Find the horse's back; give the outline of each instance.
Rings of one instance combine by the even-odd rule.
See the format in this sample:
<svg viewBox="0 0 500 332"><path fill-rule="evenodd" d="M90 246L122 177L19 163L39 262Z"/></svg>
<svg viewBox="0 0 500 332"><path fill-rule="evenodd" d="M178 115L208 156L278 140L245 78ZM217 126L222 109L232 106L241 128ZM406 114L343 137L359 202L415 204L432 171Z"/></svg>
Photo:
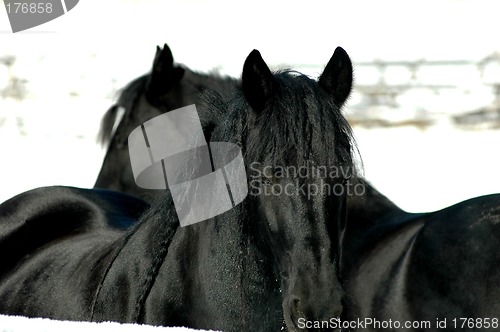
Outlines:
<svg viewBox="0 0 500 332"><path fill-rule="evenodd" d="M134 224L137 219L147 207L146 203L132 196L107 190L93 189L94 190L58 186L33 189L18 195L6 201L0 205L0 247L15 246L28 250L47 243L58 238L72 234L90 232L96 230L100 232L120 230L124 230Z"/></svg>
<svg viewBox="0 0 500 332"><path fill-rule="evenodd" d="M425 224L414 241L408 272L407 283L419 286L408 287L408 295L415 304L422 304L418 311L427 316L446 317L450 319L495 317L500 311L500 250L500 194L477 197L460 203L428 215ZM439 299L439 301L429 301L429 299Z"/></svg>
<svg viewBox="0 0 500 332"><path fill-rule="evenodd" d="M372 240L373 246L366 248L361 259L350 272L349 291L354 317L375 318L382 322L390 320L402 322L430 321L432 325L430 330L436 330L436 319L447 319L447 330L455 330L452 319L494 317L500 310L500 268L500 194L474 198L435 212L420 214L405 214L397 217L406 220L387 220L386 232L378 230L374 233L378 237ZM385 225L377 225L383 229ZM374 330L368 326L366 330Z"/></svg>
<svg viewBox="0 0 500 332"><path fill-rule="evenodd" d="M119 241L127 229L134 224L137 219L147 207L146 203L134 197L112 191L83 189L68 187L44 187L25 192L7 201L0 205L0 295L0 309L2 313L49 317L64 319L90 319L90 311L96 291L114 255L117 246L109 245L115 241ZM62 310L61 306L75 305L71 311Z"/></svg>

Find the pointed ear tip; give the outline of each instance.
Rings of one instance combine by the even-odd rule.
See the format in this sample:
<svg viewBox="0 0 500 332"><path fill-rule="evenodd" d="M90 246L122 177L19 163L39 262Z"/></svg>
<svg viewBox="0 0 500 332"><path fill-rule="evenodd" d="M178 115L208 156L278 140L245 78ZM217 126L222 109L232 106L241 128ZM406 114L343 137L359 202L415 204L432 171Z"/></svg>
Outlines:
<svg viewBox="0 0 500 332"><path fill-rule="evenodd" d="M260 52L256 49L255 49L251 51L248 57L261 57L261 56Z"/></svg>
<svg viewBox="0 0 500 332"><path fill-rule="evenodd" d="M167 46L161 50L161 56L164 60L165 61L173 62L173 55L169 47Z"/></svg>
<svg viewBox="0 0 500 332"><path fill-rule="evenodd" d="M254 49L247 57L245 61L245 67L251 64L260 63L264 62L263 58L262 58L261 54L258 50Z"/></svg>
<svg viewBox="0 0 500 332"><path fill-rule="evenodd" d="M345 56L348 56L347 52L341 47L339 46L335 49L334 54L341 54Z"/></svg>
<svg viewBox="0 0 500 332"><path fill-rule="evenodd" d="M163 48L163 52L172 53L170 47L165 43L164 42Z"/></svg>
<svg viewBox="0 0 500 332"><path fill-rule="evenodd" d="M247 68L249 68L250 64L255 62L257 59L261 58L259 51L254 49L255 50L252 50L246 58L244 62L244 70Z"/></svg>

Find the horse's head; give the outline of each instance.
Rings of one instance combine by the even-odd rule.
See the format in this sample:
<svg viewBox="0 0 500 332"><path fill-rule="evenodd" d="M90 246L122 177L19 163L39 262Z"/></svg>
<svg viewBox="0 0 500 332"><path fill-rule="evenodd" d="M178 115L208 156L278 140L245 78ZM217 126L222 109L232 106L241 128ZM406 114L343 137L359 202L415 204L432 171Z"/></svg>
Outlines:
<svg viewBox="0 0 500 332"><path fill-rule="evenodd" d="M149 120L161 114L192 104L196 104L199 100L199 93L205 89L211 87L225 89L230 85L235 85L234 80L195 73L174 63L173 55L166 43L163 48L157 47L151 72L136 79L130 83L123 89L117 102L108 111L103 119L99 136L101 142L109 146L100 173L96 182L95 187L107 188L149 197L151 193L138 187L133 179L128 148L128 136L134 129Z"/></svg>
<svg viewBox="0 0 500 332"><path fill-rule="evenodd" d="M182 65L175 64L170 48L165 44L163 49L157 48L157 49L151 72L147 77L147 81L145 85L144 96L143 102L154 107L163 113L190 105L197 104L200 100L200 93L207 89L216 90L223 94L236 88L236 80L228 77L222 77L218 75L212 75L195 72ZM143 104L142 107L147 107Z"/></svg>
<svg viewBox="0 0 500 332"><path fill-rule="evenodd" d="M128 148L128 137L131 131L146 121L170 110L167 100L172 104L178 105L171 100L175 99L171 92L179 85L184 73L184 69L175 65L172 54L166 43L163 49L157 47L152 69L150 73L139 77L131 82L122 90L117 102L108 110L102 121L99 136L100 142L109 146L99 175L96 182L95 187L107 188L137 194L143 194L143 190L136 186L132 173Z"/></svg>
<svg viewBox="0 0 500 332"><path fill-rule="evenodd" d="M276 262L278 276L281 280L282 306L286 326L290 331L321 330L332 330L334 319L339 318L343 310L343 290L338 273L342 238L346 220L345 209L348 178L353 174L351 151L352 134L349 127L340 110L350 93L352 85L352 64L346 52L341 48L337 48L317 82L303 75L288 71L273 74L261 57L259 52L254 50L247 58L242 72L242 90L248 104L245 160L248 171L250 196L249 203L261 233L268 239L269 249Z"/></svg>
<svg viewBox="0 0 500 332"><path fill-rule="evenodd" d="M176 108L188 105L181 102L177 103L174 101L181 98L176 96L176 94L171 92L178 87L185 73L185 69L174 64L173 56L169 47L166 43L163 49L157 46L152 68L150 73L137 78L124 87L121 92L117 102L109 109L102 121L100 133L100 139L102 143L106 143L111 140L111 145L125 146L130 132L144 122L156 116L173 109L170 104L175 104ZM121 107L124 112L120 115L118 111Z"/></svg>

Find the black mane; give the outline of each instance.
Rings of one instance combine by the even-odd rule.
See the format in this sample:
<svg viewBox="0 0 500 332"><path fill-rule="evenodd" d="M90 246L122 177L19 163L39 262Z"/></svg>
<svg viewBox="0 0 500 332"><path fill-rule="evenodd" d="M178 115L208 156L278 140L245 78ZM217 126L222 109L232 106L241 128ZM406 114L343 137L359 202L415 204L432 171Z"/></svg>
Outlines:
<svg viewBox="0 0 500 332"><path fill-rule="evenodd" d="M292 70L284 70L274 73L275 79L279 82L277 96L255 120L260 123L258 129L246 144L245 159L251 161L261 161L267 157L272 157L271 162L275 165L286 165L292 163L298 165L305 165L308 161L313 161L319 165L327 165L348 166L352 165L354 154L357 150L351 127L343 116L340 108L332 101L315 81L307 76ZM241 90L237 90L230 96L222 95L215 91L208 91L202 95L203 104L198 109L200 117L204 130L211 131L212 141L228 141L241 145L241 139L247 138L250 106L245 99ZM219 130L224 127L224 131Z"/></svg>
<svg viewBox="0 0 500 332"><path fill-rule="evenodd" d="M219 91L223 93L230 93L236 88L236 80L233 78L216 74L205 74L190 70L187 67L181 66L184 71L183 77L177 86L157 97L158 101L147 100L153 106L161 108L162 112L173 110L175 107L169 97L170 93L178 89L179 91L179 97L192 97L195 101L198 94L204 91L209 90ZM106 112L102 120L98 136L98 141L103 145L107 145L110 141L112 137L114 124L117 119L119 106L125 108L125 112L121 121L122 126L129 127L128 122L132 123L131 126L140 125L135 123L137 120L131 119L132 113L142 111L137 109L140 97L148 91L148 84L151 74L145 74L132 81L120 90L116 103ZM178 103L178 99L173 95L174 103Z"/></svg>

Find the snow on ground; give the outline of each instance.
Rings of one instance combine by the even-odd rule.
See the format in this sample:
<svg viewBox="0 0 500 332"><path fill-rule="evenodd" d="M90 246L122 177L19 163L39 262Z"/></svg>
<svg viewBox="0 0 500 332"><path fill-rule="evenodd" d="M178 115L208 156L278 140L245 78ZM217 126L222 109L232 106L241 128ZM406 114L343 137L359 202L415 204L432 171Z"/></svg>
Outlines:
<svg viewBox="0 0 500 332"><path fill-rule="evenodd" d="M376 188L404 209L411 212L421 212L437 210L469 198L494 193L500 193L500 156L496 153L500 139L500 130L467 131L454 128L447 124L440 124L425 130L412 127L406 127L391 129L370 129L354 128L364 165L365 175Z"/></svg>
<svg viewBox="0 0 500 332"><path fill-rule="evenodd" d="M37 318L28 319L28 318L17 316L8 316L0 315L0 332L65 332L69 331L76 332L107 332L111 331L130 332L178 332L201 331L197 330L179 327L166 328L162 327L155 327L146 325L126 324L121 324L109 322L95 323L81 322L59 321Z"/></svg>

